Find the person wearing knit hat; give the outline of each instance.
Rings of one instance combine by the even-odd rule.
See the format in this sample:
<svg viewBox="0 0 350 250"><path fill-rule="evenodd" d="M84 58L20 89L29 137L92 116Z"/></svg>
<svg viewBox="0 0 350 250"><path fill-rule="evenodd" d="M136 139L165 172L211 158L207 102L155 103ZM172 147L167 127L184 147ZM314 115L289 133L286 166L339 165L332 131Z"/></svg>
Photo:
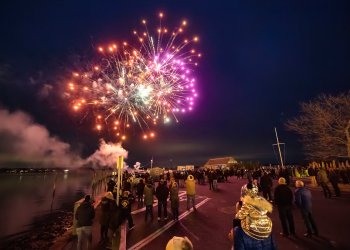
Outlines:
<svg viewBox="0 0 350 250"><path fill-rule="evenodd" d="M241 226L236 226L234 229L234 249L237 250L256 249L271 250L275 250L276 248L274 241L271 235L272 229L272 221L267 215L268 211L270 214L272 211L272 204L262 197L257 195L257 188L254 188L252 184L248 183L242 190L243 197L241 198L243 203L242 207L240 209L236 214L235 218L241 220Z"/></svg>
<svg viewBox="0 0 350 250"><path fill-rule="evenodd" d="M187 178L186 183L185 181L186 186L187 202L187 210L189 210L192 203L193 210L196 211L195 202L195 193L196 195L195 186L195 181L193 175L189 175Z"/></svg>
<svg viewBox="0 0 350 250"><path fill-rule="evenodd" d="M274 203L277 205L280 219L283 231L283 232L279 233L283 236L289 236L289 234L295 236L295 229L293 216L292 211L293 197L293 193L290 188L286 185L286 181L285 178L281 177L278 181L279 185L275 188L274 195Z"/></svg>
<svg viewBox="0 0 350 250"><path fill-rule="evenodd" d="M186 236L184 237L180 237L174 236L173 238L169 240L166 246L166 250L193 250L193 246L191 242Z"/></svg>

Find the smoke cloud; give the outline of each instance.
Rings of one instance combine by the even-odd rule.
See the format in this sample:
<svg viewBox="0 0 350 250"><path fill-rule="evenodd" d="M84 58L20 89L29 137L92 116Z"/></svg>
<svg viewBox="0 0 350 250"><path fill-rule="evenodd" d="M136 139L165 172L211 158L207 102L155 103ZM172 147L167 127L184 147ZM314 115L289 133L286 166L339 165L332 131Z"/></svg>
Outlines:
<svg viewBox="0 0 350 250"><path fill-rule="evenodd" d="M49 131L43 126L34 122L31 117L22 111L18 111L11 113L5 109L0 109L0 163L5 166L12 163L29 163L33 166L58 167L72 167L81 165L83 161L78 155L71 152L70 145L62 141L58 138L50 135Z"/></svg>
<svg viewBox="0 0 350 250"><path fill-rule="evenodd" d="M12 113L5 109L0 109L0 166L6 167L21 164L29 165L32 167L65 167L63 168L80 167L86 165L91 165L94 167L115 167L117 156L124 156L125 159L128 154L126 150L122 148L121 143L107 143L103 140L100 141L99 149L86 159L82 159L79 155L72 150L70 144L62 141L57 137L50 135L48 129L42 125L35 123L29 115L21 111L17 111Z"/></svg>
<svg viewBox="0 0 350 250"><path fill-rule="evenodd" d="M141 166L141 163L140 162L136 162L134 166L134 168L138 170Z"/></svg>
<svg viewBox="0 0 350 250"><path fill-rule="evenodd" d="M117 158L118 156L122 156L127 159L128 152L124 149L122 147L120 143L109 143L111 142L106 143L102 138L101 140L99 149L94 152L87 160L87 163L92 163L94 167L95 166L110 167L115 167ZM125 165L124 168L126 167Z"/></svg>

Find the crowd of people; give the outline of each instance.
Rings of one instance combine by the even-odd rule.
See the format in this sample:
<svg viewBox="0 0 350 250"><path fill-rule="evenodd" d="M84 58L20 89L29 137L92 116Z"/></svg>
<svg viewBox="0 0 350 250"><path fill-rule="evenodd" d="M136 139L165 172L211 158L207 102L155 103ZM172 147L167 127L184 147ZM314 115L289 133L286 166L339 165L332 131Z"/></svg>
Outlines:
<svg viewBox="0 0 350 250"><path fill-rule="evenodd" d="M268 215L272 212L273 204L277 207L282 230L279 234L284 237L296 237L296 233L292 209L293 202L298 208L303 218L306 230L303 236L306 237L318 236L319 232L312 214L312 198L310 190L304 187L304 181L298 180L294 183L296 188L294 194L288 185L284 177L278 178L278 184L274 189L274 200L268 200L259 194L259 188L254 181L250 181L242 187L240 200L236 205L236 212L233 221L233 227L228 236L233 243L233 249L238 250L273 250L277 249L275 241L272 236L272 221Z"/></svg>
<svg viewBox="0 0 350 250"><path fill-rule="evenodd" d="M168 172L156 177L146 174L140 178L136 178L126 172L124 174L119 199L117 194L116 182L112 178L107 184L107 191L100 204L101 208L101 213L99 217L101 242L105 244L118 234L122 223L127 222L128 229L132 230L135 226L131 212L132 204L137 201L138 208L145 207L144 219L146 223L154 219L153 208L155 200L157 200L157 222L167 221L169 217L168 212L168 198L170 201L171 219L175 221L179 220L179 187L186 187L187 209L197 210L195 201L196 193L196 184L201 185L208 183L209 189L215 191L218 187L218 182L225 182L229 176L236 176L237 179L246 178L248 183L242 187L240 200L236 203L236 210L230 235L235 250L261 249L276 249L276 244L271 234L272 222L268 214L272 212L273 204L277 208L282 230L279 234L284 237L295 237L296 233L292 208L294 204L299 208L306 227L305 237L318 236L319 232L312 214L312 199L310 190L304 186L302 179L298 179L295 183L291 183L295 173L300 171L311 178L311 185L320 185L326 198L331 198L332 194L328 185L331 182L336 197L341 195L338 183L341 179L346 183L346 178L342 176L339 169L328 168L321 166L310 166L306 172L298 167L261 167L254 170L241 169L177 171ZM87 195L82 203L78 208L75 215L77 222L78 249L81 249L83 235L87 238L88 246L91 245L92 235L92 222L95 216L94 210L90 201L90 196ZM167 247L173 247L180 242L191 248L191 242L186 238L174 237ZM278 185L273 187L274 178L278 180ZM289 187L295 185L295 192Z"/></svg>
<svg viewBox="0 0 350 250"><path fill-rule="evenodd" d="M172 214L172 219L176 222L179 218L179 207L180 203L179 190L179 179L176 179L173 175L168 178L166 174L153 179L150 175L146 175L135 183L133 176L125 172L123 175L123 181L120 192L120 197L118 198L118 192L115 180L112 177L107 184L107 192L100 202L101 212L99 217L100 229L100 240L102 245L108 245L120 232L120 225L127 221L128 230L132 230L135 226L131 212L132 204L137 200L138 208L145 206L145 215L144 219L147 224L148 219L153 220L153 207L156 198L158 209L157 218L158 222L166 221L169 219L167 206L169 197ZM87 249L90 249L92 241L92 225L95 213L88 194L76 211L75 216L77 223L78 249L82 249L83 238L85 238L87 243ZM187 199L187 209L196 211L196 205L195 201L196 191L196 184L194 175L187 173L185 182ZM177 237L173 237L168 245L166 249L179 249L171 247L183 245L187 248L193 245L187 238ZM160 180L156 183L154 179Z"/></svg>

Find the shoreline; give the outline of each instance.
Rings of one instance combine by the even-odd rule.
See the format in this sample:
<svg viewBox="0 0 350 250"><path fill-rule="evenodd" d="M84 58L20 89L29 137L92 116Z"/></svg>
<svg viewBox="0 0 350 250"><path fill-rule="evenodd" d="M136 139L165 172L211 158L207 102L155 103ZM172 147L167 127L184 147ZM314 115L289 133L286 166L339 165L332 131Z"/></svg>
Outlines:
<svg viewBox="0 0 350 250"><path fill-rule="evenodd" d="M41 249L45 250L50 248L58 238L65 234L71 228L73 224L73 212L61 210L59 210L44 216L28 230L14 235L7 236L1 239L0 248L5 249L11 250L26 249L30 250L31 249Z"/></svg>

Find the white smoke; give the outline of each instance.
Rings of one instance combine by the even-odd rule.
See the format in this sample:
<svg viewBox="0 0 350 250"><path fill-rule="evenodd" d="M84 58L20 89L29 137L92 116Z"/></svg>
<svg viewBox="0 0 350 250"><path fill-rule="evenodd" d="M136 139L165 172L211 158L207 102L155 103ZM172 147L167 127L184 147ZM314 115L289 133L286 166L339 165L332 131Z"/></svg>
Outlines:
<svg viewBox="0 0 350 250"><path fill-rule="evenodd" d="M141 163L140 162L136 162L134 166L135 169L138 170L139 170L140 166L141 168Z"/></svg>
<svg viewBox="0 0 350 250"><path fill-rule="evenodd" d="M19 111L12 113L5 109L0 109L0 163L12 163L19 162L36 164L48 167L72 167L82 165L82 160L78 155L71 152L70 145L62 141L58 138L50 135L49 131L44 126L34 123L30 116L23 112Z"/></svg>
<svg viewBox="0 0 350 250"><path fill-rule="evenodd" d="M120 143L112 143L110 142L106 143L102 138L101 140L99 149L94 152L91 156L87 158L87 163L91 163L95 166L110 167L115 167L116 163L117 157L122 156L127 159L128 152L124 149L122 147ZM124 161L124 168L128 168L127 167Z"/></svg>
<svg viewBox="0 0 350 250"><path fill-rule="evenodd" d="M120 143L115 144L111 143L107 143L103 140L100 141L99 149L94 152L91 156L83 160L78 154L72 152L70 144L62 141L58 138L50 135L49 131L42 125L35 123L29 115L21 111L17 111L12 113L5 109L0 109L0 165L6 166L12 163L27 163L34 167L63 167L67 168L76 167L80 167L87 164L91 164L95 167L115 167L117 158L119 156L127 157L127 151L121 147ZM124 162L124 170L128 167Z"/></svg>

